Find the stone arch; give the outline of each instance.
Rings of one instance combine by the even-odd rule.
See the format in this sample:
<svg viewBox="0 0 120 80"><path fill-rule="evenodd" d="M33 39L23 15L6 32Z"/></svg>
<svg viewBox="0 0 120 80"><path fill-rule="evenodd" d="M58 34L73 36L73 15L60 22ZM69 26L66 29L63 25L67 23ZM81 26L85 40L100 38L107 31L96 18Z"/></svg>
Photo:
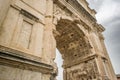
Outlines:
<svg viewBox="0 0 120 80"><path fill-rule="evenodd" d="M61 6L61 4L55 5L57 4L54 4L53 15L53 25L55 26L54 28L55 30L53 32L56 42L57 47L61 54L62 54L63 62L63 69L64 67L63 76L64 74L63 79L66 80L85 80L94 79L98 80L99 78L99 73L98 66L96 58L97 58L98 54L95 53L95 48L94 43L91 38L95 38L92 36L93 30L94 32L93 22L91 22L93 20L89 17L90 20L88 20L91 24L86 24L87 20L85 20L84 19L84 18L77 14L71 11L66 7L65 6ZM84 17L87 16L86 14ZM87 17L86 19L88 19Z"/></svg>
<svg viewBox="0 0 120 80"><path fill-rule="evenodd" d="M1 0L0 7L0 18L1 16L0 23L0 72L1 70L0 76L0 80L16 80L20 79L25 80L34 80L38 79L43 80L56 80L55 78L56 76L57 70L56 64L54 63L56 44L57 41L57 47L61 53L63 57L64 61L64 80L107 80L105 79L117 80L113 70L112 67L109 57L104 44L104 39L102 33L105 29L100 25L98 24L95 18L95 11L90 9L87 5L88 5L85 1L85 0L54 0ZM53 34L53 29L54 31L54 37Z"/></svg>
<svg viewBox="0 0 120 80"><path fill-rule="evenodd" d="M75 22L77 21L68 18L62 17L61 18L57 23L56 25L56 29L53 33L55 37L56 41L57 47L61 54L62 54L63 62L64 74L65 72L67 69L67 68L72 67L76 65L80 64L84 57L85 58L87 55L88 57L91 53L91 48L92 48L86 35L82 29L76 24L79 24Z"/></svg>

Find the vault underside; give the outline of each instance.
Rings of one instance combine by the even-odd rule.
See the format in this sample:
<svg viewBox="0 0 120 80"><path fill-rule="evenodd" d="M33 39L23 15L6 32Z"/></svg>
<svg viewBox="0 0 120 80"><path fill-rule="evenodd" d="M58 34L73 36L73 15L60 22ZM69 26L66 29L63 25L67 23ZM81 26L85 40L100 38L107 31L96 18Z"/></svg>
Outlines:
<svg viewBox="0 0 120 80"><path fill-rule="evenodd" d="M74 22L67 20L60 20L57 25L56 27L56 31L57 29L58 35L54 38L56 38L57 46L57 47L61 53L62 55L62 57L64 60L63 66L67 66L65 67L71 66L75 64L77 64L75 63L80 61L78 60L81 60L85 55L89 55L90 53L90 44L86 43L89 42L85 39L86 37L82 30L80 30L80 29Z"/></svg>

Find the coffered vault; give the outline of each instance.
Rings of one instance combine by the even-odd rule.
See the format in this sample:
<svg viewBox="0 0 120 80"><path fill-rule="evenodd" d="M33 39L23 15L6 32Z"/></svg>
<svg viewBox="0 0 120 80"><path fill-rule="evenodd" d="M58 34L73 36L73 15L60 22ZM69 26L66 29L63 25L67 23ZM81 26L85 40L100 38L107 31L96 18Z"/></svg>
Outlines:
<svg viewBox="0 0 120 80"><path fill-rule="evenodd" d="M107 52L104 43L104 38L102 34L103 31L105 30L103 26L97 23L95 17L96 12L88 7L88 3L84 0L1 0L0 3L0 39L0 80L55 80L57 75L57 69L56 64L54 61L56 52L55 54L56 47L58 48L62 55L63 60L64 60L63 64L64 72L63 70L64 80L116 80L116 77L113 69Z"/></svg>

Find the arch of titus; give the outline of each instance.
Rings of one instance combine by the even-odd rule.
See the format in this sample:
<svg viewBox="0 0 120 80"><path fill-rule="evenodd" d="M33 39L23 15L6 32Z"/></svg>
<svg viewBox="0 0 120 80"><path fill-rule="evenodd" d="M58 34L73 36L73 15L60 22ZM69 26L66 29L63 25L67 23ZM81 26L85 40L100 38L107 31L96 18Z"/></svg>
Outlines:
<svg viewBox="0 0 120 80"><path fill-rule="evenodd" d="M54 60L56 56L56 47L60 52L64 61L63 64L64 71L63 72L64 77L63 75L64 80L116 80L116 77L112 66L107 52L104 43L104 38L102 34L102 33L105 29L101 25L96 22L95 16L96 12L88 7L88 3L84 0L0 0L0 80L56 80L57 73L57 69L56 64Z"/></svg>

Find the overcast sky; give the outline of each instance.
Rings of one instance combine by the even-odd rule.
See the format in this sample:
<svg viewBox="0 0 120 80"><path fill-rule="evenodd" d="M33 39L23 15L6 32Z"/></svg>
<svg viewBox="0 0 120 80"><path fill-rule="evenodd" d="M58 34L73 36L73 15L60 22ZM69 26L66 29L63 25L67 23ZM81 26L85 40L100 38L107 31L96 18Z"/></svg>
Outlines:
<svg viewBox="0 0 120 80"><path fill-rule="evenodd" d="M110 56L114 69L116 74L120 74L120 0L86 0L88 1L90 5L89 6L97 11L96 17L98 22L99 23L103 25L106 29L105 33L104 31L105 42L109 56ZM60 67L62 65L62 61L61 56L58 51L55 52L57 52L57 56L56 60L57 59L56 61L60 64L57 65ZM59 68L59 69L60 72L58 77L56 78L59 80L63 80L61 76L62 76L62 68Z"/></svg>
<svg viewBox="0 0 120 80"><path fill-rule="evenodd" d="M105 42L109 56L110 56L114 69L116 74L120 74L120 0L86 0L88 1L90 5L89 6L97 11L96 17L98 22L99 23L103 25L106 29L106 31L104 33L105 38Z"/></svg>

